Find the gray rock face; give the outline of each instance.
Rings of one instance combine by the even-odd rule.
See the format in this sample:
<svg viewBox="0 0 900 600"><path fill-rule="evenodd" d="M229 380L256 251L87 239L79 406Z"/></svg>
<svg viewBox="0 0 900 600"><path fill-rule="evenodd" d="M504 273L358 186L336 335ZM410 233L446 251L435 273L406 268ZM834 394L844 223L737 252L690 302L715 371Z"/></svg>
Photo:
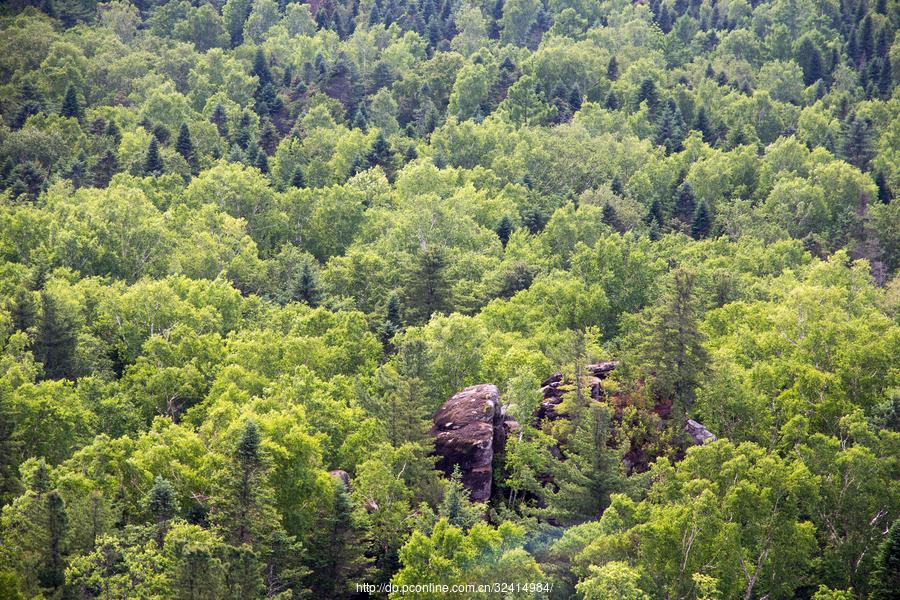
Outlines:
<svg viewBox="0 0 900 600"><path fill-rule="evenodd" d="M693 440L696 445L701 445L709 441L716 441L717 437L704 426L698 422L688 418L684 430Z"/></svg>
<svg viewBox="0 0 900 600"><path fill-rule="evenodd" d="M449 476L456 465L460 467L461 481L470 492L472 501L485 501L490 498L492 482L492 464L495 452L500 451L505 443L504 415L501 409L497 387L488 383L469 387L456 394L444 403L434 416L431 434L434 439L435 452L438 457L437 467Z"/></svg>

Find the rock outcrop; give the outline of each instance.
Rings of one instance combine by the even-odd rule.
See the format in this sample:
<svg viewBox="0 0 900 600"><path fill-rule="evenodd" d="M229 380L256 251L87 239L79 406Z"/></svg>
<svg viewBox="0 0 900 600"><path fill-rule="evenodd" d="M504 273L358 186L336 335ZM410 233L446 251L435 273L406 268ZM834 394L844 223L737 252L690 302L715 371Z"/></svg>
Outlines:
<svg viewBox="0 0 900 600"><path fill-rule="evenodd" d="M497 387L488 383L469 387L456 394L444 403L434 416L431 434L434 439L435 452L438 457L437 467L449 476L456 465L460 468L462 484L471 492L472 501L487 501L491 496L494 454L503 448L507 431L519 426L510 420L506 425Z"/></svg>
<svg viewBox="0 0 900 600"><path fill-rule="evenodd" d="M684 428L685 433L689 435L697 445L701 445L709 441L716 441L717 437L704 426L698 422L691 419L688 419Z"/></svg>
<svg viewBox="0 0 900 600"><path fill-rule="evenodd" d="M557 409L562 402L564 396L575 388L573 381L564 380L562 372L557 372L542 383L540 388L544 398L532 417L536 426L545 419L554 420L562 418L571 418ZM592 399L600 400L603 394L601 383L618 364L614 361L610 361L587 365L585 369L586 373L580 378L583 389L588 390Z"/></svg>

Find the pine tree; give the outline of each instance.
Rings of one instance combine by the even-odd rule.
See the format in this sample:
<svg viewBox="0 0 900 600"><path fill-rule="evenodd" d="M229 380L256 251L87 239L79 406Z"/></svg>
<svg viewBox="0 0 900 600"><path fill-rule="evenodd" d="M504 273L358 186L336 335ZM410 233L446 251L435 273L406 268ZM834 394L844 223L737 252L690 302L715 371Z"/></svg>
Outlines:
<svg viewBox="0 0 900 600"><path fill-rule="evenodd" d="M68 528L68 519L63 499L55 489L44 493L39 491L36 495L36 500L42 510L43 523L39 525L43 528L45 548L40 549L43 555L37 574L38 581L43 588L55 590L61 587L65 581L65 562L62 555L62 544ZM49 482L40 484L49 486Z"/></svg>
<svg viewBox="0 0 900 600"><path fill-rule="evenodd" d="M196 168L196 157L194 148L189 129L186 123L182 123L180 127L175 147L176 151L182 156L193 169Z"/></svg>
<svg viewBox="0 0 900 600"><path fill-rule="evenodd" d="M316 274L308 262L304 262L301 268L293 293L293 300L303 302L312 307L317 306L320 296Z"/></svg>
<svg viewBox="0 0 900 600"><path fill-rule="evenodd" d="M36 355L42 360L46 377L50 379L71 378L74 374L74 356L76 344L76 338L75 327L70 318L63 313L59 301L52 295L45 292L41 296L42 312L35 342Z"/></svg>
<svg viewBox="0 0 900 600"><path fill-rule="evenodd" d="M606 109L612 111L616 110L620 107L620 103L618 97L615 93L614 90L610 90L606 100L605 105Z"/></svg>
<svg viewBox="0 0 900 600"><path fill-rule="evenodd" d="M384 171L389 180L392 180L394 172L394 157L389 143L381 131L379 131L372 145L365 158L368 169L379 165Z"/></svg>
<svg viewBox="0 0 900 600"><path fill-rule="evenodd" d="M153 517L156 525L156 540L158 548L162 548L165 536L168 530L168 525L172 518L174 518L178 510L178 502L174 490L169 482L160 476L157 476L153 486L148 494L146 501L147 509Z"/></svg>
<svg viewBox="0 0 900 600"><path fill-rule="evenodd" d="M623 228L615 208L608 202L604 204L602 211L602 222L617 232L622 232Z"/></svg>
<svg viewBox="0 0 900 600"><path fill-rule="evenodd" d="M68 86L60 111L60 116L67 117L78 119L82 119L82 111L74 86Z"/></svg>
<svg viewBox="0 0 900 600"><path fill-rule="evenodd" d="M648 78L643 80L639 89L637 97L637 103L646 102L651 114L654 112L658 104L658 97L656 87L656 85L652 79Z"/></svg>
<svg viewBox="0 0 900 600"><path fill-rule="evenodd" d="M607 66L607 78L611 81L617 81L619 74L617 58L614 54L610 59Z"/></svg>
<svg viewBox="0 0 900 600"><path fill-rule="evenodd" d="M693 221L695 214L696 206L696 202L692 187L686 182L679 186L676 196L674 216L685 223Z"/></svg>
<svg viewBox="0 0 900 600"><path fill-rule="evenodd" d="M501 219L495 230L496 233L501 242L502 246L505 248L512 232L513 226L511 219L508 216L504 215Z"/></svg>
<svg viewBox="0 0 900 600"><path fill-rule="evenodd" d="M694 128L695 130L700 132L703 140L707 143L710 143L712 139L712 134L706 113L705 107L700 106L697 112Z"/></svg>
<svg viewBox="0 0 900 600"><path fill-rule="evenodd" d="M301 188L305 187L306 183L305 178L302 169L299 165L295 170L291 180L291 185L296 188Z"/></svg>
<svg viewBox="0 0 900 600"><path fill-rule="evenodd" d="M221 103L217 103L214 108L209 120L214 124L215 124L218 132L222 138L227 139L229 134L227 124L227 115L224 108Z"/></svg>
<svg viewBox="0 0 900 600"><path fill-rule="evenodd" d="M581 90L576 83L572 88L568 98L568 102L572 113L578 112L582 106L583 98Z"/></svg>
<svg viewBox="0 0 900 600"><path fill-rule="evenodd" d="M362 579L370 563L365 554L365 544L361 543L364 532L358 530L354 523L350 498L348 491L341 480L333 479L334 488L333 501L323 512L318 520L316 531L313 537L309 563L310 569L309 586L314 598L333 598L337 600L354 597L355 588L354 583Z"/></svg>
<svg viewBox="0 0 900 600"><path fill-rule="evenodd" d="M658 200L654 200L644 220L647 225L651 227L654 223L661 229L664 223L664 218L661 205Z"/></svg>
<svg viewBox="0 0 900 600"><path fill-rule="evenodd" d="M391 341L396 334L401 330L403 325L401 315L401 310L399 297L396 292L391 292L388 298L385 309L385 315L379 328L379 333L382 343L386 350L392 350Z"/></svg>
<svg viewBox="0 0 900 600"><path fill-rule="evenodd" d="M263 174L268 174L270 170L267 155L261 149L257 149L255 157L253 161L253 165Z"/></svg>
<svg viewBox="0 0 900 600"><path fill-rule="evenodd" d="M449 285L445 278L446 261L443 249L435 244L419 250L415 263L406 278L404 303L412 320L418 322L424 322L434 313L449 310Z"/></svg>
<svg viewBox="0 0 900 600"><path fill-rule="evenodd" d="M108 123L106 128L105 135L111 139L114 145L118 146L121 141L121 132L117 124L114 119L110 119Z"/></svg>
<svg viewBox="0 0 900 600"><path fill-rule="evenodd" d="M711 227L711 220L708 206L705 200L701 200L694 215L691 225L691 234L694 239L703 239L708 235Z"/></svg>
<svg viewBox="0 0 900 600"><path fill-rule="evenodd" d="M450 478L445 484L443 498L438 508L438 516L446 519L450 524L464 532L468 532L472 526L482 520L482 511L470 501L470 492L463 486L459 465L455 465Z"/></svg>
<svg viewBox="0 0 900 600"><path fill-rule="evenodd" d="M159 151L159 143L155 135L153 136L149 144L144 164L144 174L148 176L158 175L162 174L164 169L162 160Z"/></svg>
<svg viewBox="0 0 900 600"><path fill-rule="evenodd" d="M94 187L105 188L118 170L118 160L116 154L111 150L107 150L97 162L94 166L92 173L92 183Z"/></svg>
<svg viewBox="0 0 900 600"><path fill-rule="evenodd" d="M703 346L703 336L698 327L700 308L694 291L696 278L693 273L680 268L674 271L670 286L659 304L650 312L641 335L642 340L638 347L639 360L649 379L650 388L658 400L671 400L677 418L682 419L693 402L695 389L706 367L708 357Z"/></svg>
<svg viewBox="0 0 900 600"><path fill-rule="evenodd" d="M842 135L840 145L840 154L843 159L863 171L873 156L872 145L872 133L869 121L863 118L859 118L854 114L850 114L842 125Z"/></svg>

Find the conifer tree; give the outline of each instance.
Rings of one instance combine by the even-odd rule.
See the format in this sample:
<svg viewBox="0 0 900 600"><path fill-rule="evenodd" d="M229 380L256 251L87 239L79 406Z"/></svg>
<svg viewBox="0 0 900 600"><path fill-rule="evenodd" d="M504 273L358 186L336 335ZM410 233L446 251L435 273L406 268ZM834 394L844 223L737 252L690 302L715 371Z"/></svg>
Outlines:
<svg viewBox="0 0 900 600"><path fill-rule="evenodd" d="M155 539L159 548L162 548L164 539L168 529L168 525L172 518L174 518L178 510L178 503L174 490L169 482L160 476L157 476L153 486L148 494L146 501L148 510L154 519L156 527L156 534Z"/></svg>
<svg viewBox="0 0 900 600"><path fill-rule="evenodd" d="M379 131L372 145L365 158L368 169L379 165L384 171L389 180L392 180L394 172L394 157L389 143L381 131Z"/></svg>
<svg viewBox="0 0 900 600"><path fill-rule="evenodd" d="M691 234L694 239L703 239L708 235L711 227L711 220L708 206L705 200L701 200L695 212L691 225Z"/></svg>
<svg viewBox="0 0 900 600"><path fill-rule="evenodd" d="M689 183L685 182L677 190L674 213L676 218L685 223L693 221L696 208L696 202L692 188Z"/></svg>
<svg viewBox="0 0 900 600"><path fill-rule="evenodd" d="M291 180L291 185L296 188L301 188L305 187L306 183L305 178L302 169L299 165L295 170Z"/></svg>
<svg viewBox="0 0 900 600"><path fill-rule="evenodd" d="M197 164L195 152L189 129L186 123L182 123L180 127L175 147L176 151L185 159L192 169L195 169Z"/></svg>
<svg viewBox="0 0 900 600"><path fill-rule="evenodd" d="M227 123L227 116L224 108L221 103L217 103L214 108L209 120L214 124L215 124L218 132L221 137L227 139L229 135Z"/></svg>
<svg viewBox="0 0 900 600"><path fill-rule="evenodd" d="M501 219L495 231L503 247L505 248L512 232L513 225L511 220L508 216L504 215Z"/></svg>
<svg viewBox="0 0 900 600"><path fill-rule="evenodd" d="M78 119L82 119L82 111L74 86L68 86L60 111L60 116L67 117Z"/></svg>
<svg viewBox="0 0 900 600"><path fill-rule="evenodd" d="M482 512L477 506L472 504L469 491L464 486L461 480L461 473L459 465L455 465L450 478L444 485L444 496L438 508L438 516L446 519L450 524L464 532L468 532L471 527L482 520Z"/></svg>
<svg viewBox="0 0 900 600"><path fill-rule="evenodd" d="M871 600L884 600L895 599L900 586L900 518L892 524L878 549L875 559L875 565L871 585Z"/></svg>
<svg viewBox="0 0 900 600"><path fill-rule="evenodd" d="M396 292L391 292L388 298L385 309L385 314L380 327L379 332L382 343L386 349L391 350L391 340L402 328L401 310L399 297Z"/></svg>
<svg viewBox="0 0 900 600"><path fill-rule="evenodd" d="M449 285L445 278L446 260L443 249L436 245L431 245L425 248L420 249L416 257L413 267L407 275L406 282L405 304L412 319L417 322L424 322L435 312L444 311L449 308Z"/></svg>
<svg viewBox="0 0 900 600"><path fill-rule="evenodd" d="M294 291L293 296L294 300L303 302L312 307L317 306L320 296L316 274L308 262L304 262L301 268Z"/></svg>
<svg viewBox="0 0 900 600"><path fill-rule="evenodd" d="M622 224L615 209L611 204L607 202L603 205L602 222L604 223L617 232L622 232L623 229Z"/></svg>
<svg viewBox="0 0 900 600"><path fill-rule="evenodd" d="M42 312L35 342L36 355L42 360L46 377L51 379L68 378L74 376L74 356L76 344L76 337L74 325L69 317L63 313L59 301L51 294L44 292L41 296Z"/></svg>
<svg viewBox="0 0 900 600"><path fill-rule="evenodd" d="M618 63L617 59L614 54L610 59L607 66L607 78L611 81L617 81L619 73L618 67Z"/></svg>
<svg viewBox="0 0 900 600"><path fill-rule="evenodd" d="M158 175L162 174L164 167L159 151L159 143L155 135L153 136L150 141L144 163L144 174L148 176Z"/></svg>

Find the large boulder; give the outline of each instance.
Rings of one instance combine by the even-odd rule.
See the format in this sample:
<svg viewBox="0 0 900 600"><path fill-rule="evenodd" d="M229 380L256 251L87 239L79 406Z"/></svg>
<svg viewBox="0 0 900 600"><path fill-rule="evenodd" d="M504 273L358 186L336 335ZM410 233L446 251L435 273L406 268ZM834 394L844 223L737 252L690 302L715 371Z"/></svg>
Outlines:
<svg viewBox="0 0 900 600"><path fill-rule="evenodd" d="M704 426L700 423L692 419L688 419L684 428L684 430L692 439L696 445L702 445L708 441L717 441L717 436L711 432Z"/></svg>
<svg viewBox="0 0 900 600"><path fill-rule="evenodd" d="M456 465L460 468L462 484L471 492L472 501L485 501L490 498L492 483L492 465L495 453L501 450L504 444L506 430L497 387L490 384L482 384L466 388L446 401L434 415L431 434L434 439L437 467L449 476Z"/></svg>

